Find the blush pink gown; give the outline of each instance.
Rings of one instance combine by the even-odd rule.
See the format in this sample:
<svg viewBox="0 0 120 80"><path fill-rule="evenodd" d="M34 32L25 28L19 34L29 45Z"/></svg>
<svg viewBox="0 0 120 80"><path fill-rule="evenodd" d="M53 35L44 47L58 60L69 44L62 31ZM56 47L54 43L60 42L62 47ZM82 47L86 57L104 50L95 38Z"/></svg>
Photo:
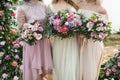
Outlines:
<svg viewBox="0 0 120 80"><path fill-rule="evenodd" d="M53 65L51 52L51 48L50 41L48 39L45 39L38 41L36 45L30 46L29 45L25 43L25 45L23 47L23 67L24 65L23 70L23 79L26 80L37 80L37 76L41 74L42 74L42 69L47 70L49 72L53 69ZM35 1L33 2L29 2L24 5L19 7L17 15L18 27L22 27L23 24L27 22L27 23L31 23L34 20L40 20L44 22L46 14L47 14L48 10L48 8L41 2Z"/></svg>

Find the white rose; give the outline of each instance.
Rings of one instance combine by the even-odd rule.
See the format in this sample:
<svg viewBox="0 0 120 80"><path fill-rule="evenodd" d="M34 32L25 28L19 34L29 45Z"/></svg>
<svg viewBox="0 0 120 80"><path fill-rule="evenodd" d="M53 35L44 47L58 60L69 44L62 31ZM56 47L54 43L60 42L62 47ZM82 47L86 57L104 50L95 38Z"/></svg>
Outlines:
<svg viewBox="0 0 120 80"><path fill-rule="evenodd" d="M0 45L3 46L4 46L6 42L5 41L1 41L3 42L0 42Z"/></svg>
<svg viewBox="0 0 120 80"><path fill-rule="evenodd" d="M3 74L2 75L2 76L4 79L8 77L9 76L5 73Z"/></svg>

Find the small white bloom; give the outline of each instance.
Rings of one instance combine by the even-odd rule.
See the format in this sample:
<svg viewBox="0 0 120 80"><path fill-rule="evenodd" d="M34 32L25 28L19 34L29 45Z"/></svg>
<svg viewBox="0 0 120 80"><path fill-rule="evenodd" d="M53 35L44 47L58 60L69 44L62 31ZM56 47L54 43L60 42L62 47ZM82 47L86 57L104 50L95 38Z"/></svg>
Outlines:
<svg viewBox="0 0 120 80"><path fill-rule="evenodd" d="M5 73L3 74L2 75L2 76L4 79L8 77L9 76Z"/></svg>
<svg viewBox="0 0 120 80"><path fill-rule="evenodd" d="M68 25L70 23L66 22L65 25Z"/></svg>
<svg viewBox="0 0 120 80"><path fill-rule="evenodd" d="M117 53L118 55L119 51L118 49L114 49L113 51L116 55Z"/></svg>
<svg viewBox="0 0 120 80"><path fill-rule="evenodd" d="M110 79L113 80L114 80L114 78Z"/></svg>
<svg viewBox="0 0 120 80"><path fill-rule="evenodd" d="M0 60L0 64L2 64L2 60Z"/></svg>

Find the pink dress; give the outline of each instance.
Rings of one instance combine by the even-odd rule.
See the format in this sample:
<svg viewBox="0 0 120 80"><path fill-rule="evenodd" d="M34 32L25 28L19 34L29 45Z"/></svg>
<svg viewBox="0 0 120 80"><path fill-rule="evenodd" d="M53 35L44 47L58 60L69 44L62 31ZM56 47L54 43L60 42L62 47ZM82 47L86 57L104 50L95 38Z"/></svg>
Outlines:
<svg viewBox="0 0 120 80"><path fill-rule="evenodd" d="M24 65L23 72L23 79L26 80L37 80L37 76L40 74L42 74L42 69L49 71L51 71L53 69L53 65L51 51L51 47L49 39L45 39L38 41L36 45L30 46L26 43L25 44L23 47L23 67ZM40 20L44 22L45 21L45 17L48 11L48 8L41 2L37 2L31 3L33 2L29 2L24 5L19 7L18 12L17 19L18 23L18 27L22 27L23 24L27 22L28 23L32 22L35 18L35 20Z"/></svg>

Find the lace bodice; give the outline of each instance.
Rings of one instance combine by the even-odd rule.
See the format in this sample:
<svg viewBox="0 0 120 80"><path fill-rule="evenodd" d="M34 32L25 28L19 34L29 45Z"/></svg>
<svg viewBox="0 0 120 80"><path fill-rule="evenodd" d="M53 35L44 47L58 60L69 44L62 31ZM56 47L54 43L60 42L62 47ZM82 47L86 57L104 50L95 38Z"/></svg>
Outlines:
<svg viewBox="0 0 120 80"><path fill-rule="evenodd" d="M41 20L41 22L44 22L46 14L48 13L49 9L41 2L38 1L33 3L31 2L25 3L25 5L19 7L17 13L17 20L19 29L21 27L23 27L21 26L25 23L31 23L35 20Z"/></svg>

